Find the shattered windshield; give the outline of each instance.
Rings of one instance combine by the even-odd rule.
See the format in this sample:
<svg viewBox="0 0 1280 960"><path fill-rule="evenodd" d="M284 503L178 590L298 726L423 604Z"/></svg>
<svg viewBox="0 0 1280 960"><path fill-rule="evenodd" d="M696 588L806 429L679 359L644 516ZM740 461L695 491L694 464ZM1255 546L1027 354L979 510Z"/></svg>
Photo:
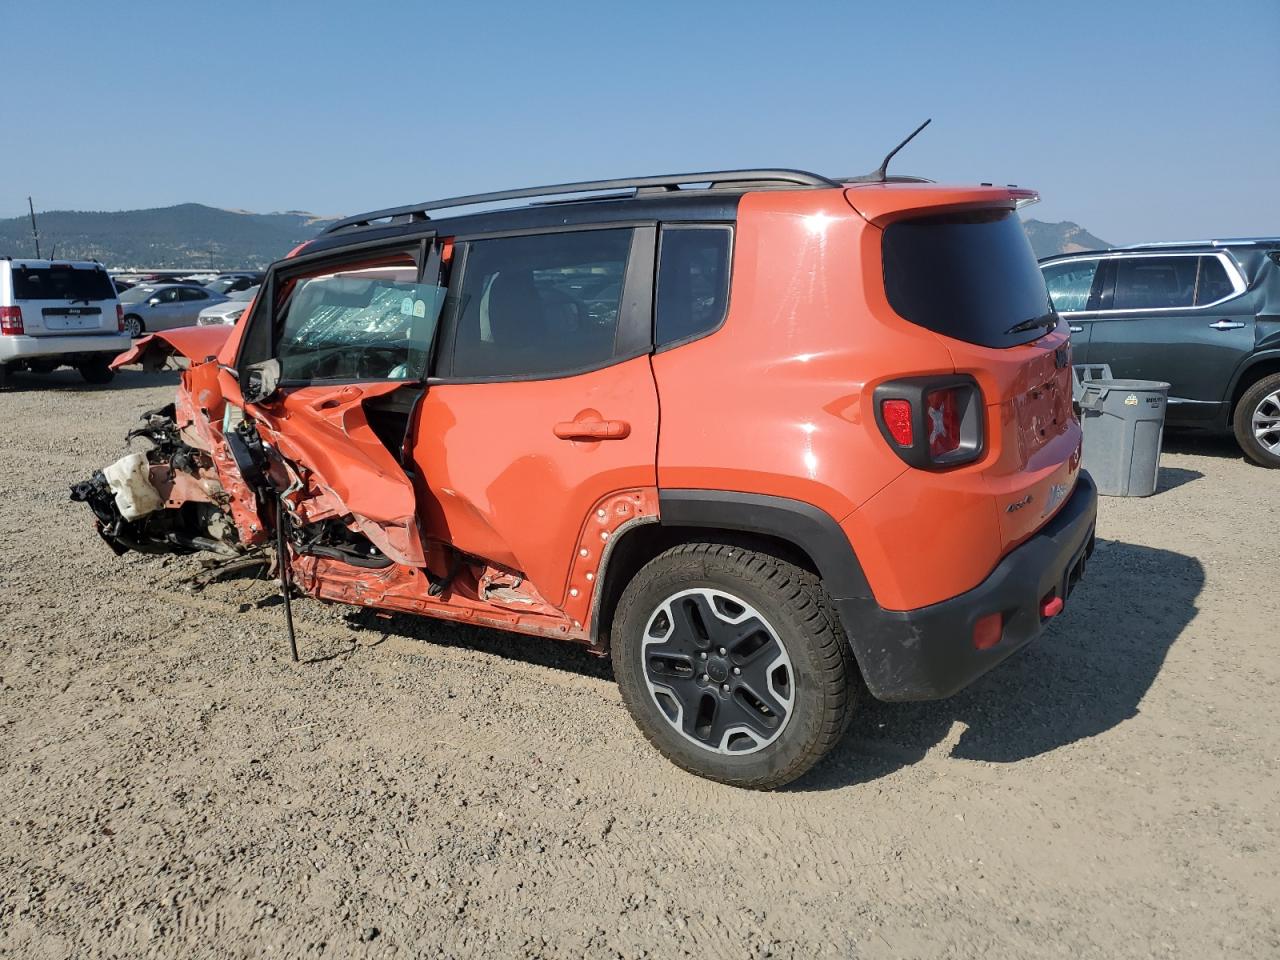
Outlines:
<svg viewBox="0 0 1280 960"><path fill-rule="evenodd" d="M349 379L415 379L424 377L429 353L446 291L440 285L415 283L416 271L413 267L387 267L301 280L290 299L277 349L283 380Z"/></svg>

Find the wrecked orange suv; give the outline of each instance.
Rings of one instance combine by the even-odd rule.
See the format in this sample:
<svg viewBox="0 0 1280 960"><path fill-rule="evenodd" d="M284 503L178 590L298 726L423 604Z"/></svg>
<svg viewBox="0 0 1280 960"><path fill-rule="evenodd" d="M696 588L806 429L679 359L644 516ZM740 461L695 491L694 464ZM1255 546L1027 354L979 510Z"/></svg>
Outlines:
<svg viewBox="0 0 1280 960"><path fill-rule="evenodd" d="M1092 552L1097 494L1080 465L1081 430L1072 409L1070 348L1014 209L1036 194L999 186L951 187L895 176L851 183L791 170L754 170L568 184L420 204L345 219L271 268L254 303L234 329L201 326L145 337L117 365L177 353L189 358L175 405L150 413L132 435L150 442L75 488L113 550L274 554L285 593L583 643L611 658L624 700L644 735L674 763L703 776L744 787L774 788L803 774L837 742L864 692L888 701L948 697L1031 640L1062 607Z"/></svg>

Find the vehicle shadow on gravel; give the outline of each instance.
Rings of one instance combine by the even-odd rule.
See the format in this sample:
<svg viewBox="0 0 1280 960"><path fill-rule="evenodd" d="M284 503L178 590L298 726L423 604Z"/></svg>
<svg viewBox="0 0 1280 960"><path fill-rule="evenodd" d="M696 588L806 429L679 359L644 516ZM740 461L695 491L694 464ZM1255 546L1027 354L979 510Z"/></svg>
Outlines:
<svg viewBox="0 0 1280 960"><path fill-rule="evenodd" d="M1193 431L1183 431L1166 429L1162 443L1162 453L1171 453L1206 456L1242 461L1247 461L1234 437L1230 435ZM1161 475L1166 470L1162 466Z"/></svg>
<svg viewBox="0 0 1280 960"><path fill-rule="evenodd" d="M45 374L21 371L10 374L5 392L71 392L75 393L106 392L168 386L173 387L178 384L179 370L164 370L153 372L127 368L120 370L110 383L102 385L92 385L86 382L75 369L64 368Z"/></svg>
<svg viewBox="0 0 1280 960"><path fill-rule="evenodd" d="M595 656L580 644L476 627L423 617L399 614L384 618L367 609L359 608L343 614L348 627L367 633L380 633L437 646L457 647L506 659L608 681L614 680L609 658Z"/></svg>
<svg viewBox="0 0 1280 960"><path fill-rule="evenodd" d="M1036 641L949 700L914 704L867 703L853 721L848 735L825 762L792 787L798 791L828 790L871 781L916 762L935 751L954 759L1015 763L1103 733L1139 715L1141 701L1163 665L1168 650L1197 613L1196 601L1205 583L1205 570L1195 557L1133 544L1100 540L1085 579L1073 594L1062 618L1050 625Z"/></svg>

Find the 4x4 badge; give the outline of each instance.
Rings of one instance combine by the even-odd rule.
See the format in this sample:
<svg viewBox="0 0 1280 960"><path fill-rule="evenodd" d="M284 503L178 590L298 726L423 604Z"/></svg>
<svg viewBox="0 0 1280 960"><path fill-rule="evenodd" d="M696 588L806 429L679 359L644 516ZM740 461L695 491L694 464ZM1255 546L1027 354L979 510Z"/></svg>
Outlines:
<svg viewBox="0 0 1280 960"><path fill-rule="evenodd" d="M1006 508L1006 513L1012 513L1022 509L1031 502L1033 498L1031 494L1027 494L1021 499L1009 504Z"/></svg>

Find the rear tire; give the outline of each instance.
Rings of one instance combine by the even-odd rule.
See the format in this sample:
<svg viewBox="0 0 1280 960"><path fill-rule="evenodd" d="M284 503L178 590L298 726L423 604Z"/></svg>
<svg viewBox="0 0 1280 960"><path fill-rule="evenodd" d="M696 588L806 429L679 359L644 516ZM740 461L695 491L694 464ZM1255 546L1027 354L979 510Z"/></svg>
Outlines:
<svg viewBox="0 0 1280 960"><path fill-rule="evenodd" d="M83 361L77 365L77 369L87 383L95 385L103 385L111 382L116 372L110 366L110 361L104 357Z"/></svg>
<svg viewBox="0 0 1280 960"><path fill-rule="evenodd" d="M624 702L644 735L662 755L687 771L715 781L751 789L774 789L795 780L816 764L842 737L861 688L846 640L817 576L769 555L726 544L692 543L671 548L645 565L623 591L613 622L611 657Z"/></svg>
<svg viewBox="0 0 1280 960"><path fill-rule="evenodd" d="M131 339L137 339L143 335L145 331L145 327L140 317L136 315L126 315L124 319L125 330L129 335Z"/></svg>
<svg viewBox="0 0 1280 960"><path fill-rule="evenodd" d="M1263 467L1280 468L1280 372L1263 377L1247 389L1236 406L1233 417L1233 430L1238 443L1247 457Z"/></svg>
<svg viewBox="0 0 1280 960"><path fill-rule="evenodd" d="M0 363L0 391L8 390L11 385L10 380L10 367L6 364Z"/></svg>

